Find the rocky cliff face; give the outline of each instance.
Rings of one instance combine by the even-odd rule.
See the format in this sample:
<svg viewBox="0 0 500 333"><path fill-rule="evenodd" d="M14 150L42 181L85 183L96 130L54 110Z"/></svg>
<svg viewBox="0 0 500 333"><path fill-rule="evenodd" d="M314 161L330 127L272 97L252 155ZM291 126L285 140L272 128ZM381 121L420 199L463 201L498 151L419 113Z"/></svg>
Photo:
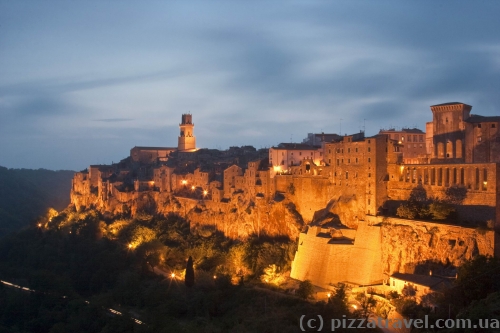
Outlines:
<svg viewBox="0 0 500 333"><path fill-rule="evenodd" d="M382 261L384 265L384 272L390 275L394 272L428 274L433 267L440 266L459 266L465 261L479 255L494 255L494 231L490 231L433 223L396 219L389 219L382 223Z"/></svg>
<svg viewBox="0 0 500 333"><path fill-rule="evenodd" d="M178 214L190 221L192 230L196 232L210 232L217 229L222 232L228 237L234 239L245 239L252 235L265 235L273 237L284 236L293 240L297 238L304 224L301 216L297 211L294 204L286 199L279 201L259 199L252 200L243 193L233 194L228 202L214 202L210 200L201 200L181 197L177 197L169 193L149 192L138 192L122 193L120 201L114 197L104 201L95 195L82 195L71 193L72 202L78 210L84 207L93 207L108 214L130 213L134 215L139 211L145 211L152 213L167 214L173 212Z"/></svg>

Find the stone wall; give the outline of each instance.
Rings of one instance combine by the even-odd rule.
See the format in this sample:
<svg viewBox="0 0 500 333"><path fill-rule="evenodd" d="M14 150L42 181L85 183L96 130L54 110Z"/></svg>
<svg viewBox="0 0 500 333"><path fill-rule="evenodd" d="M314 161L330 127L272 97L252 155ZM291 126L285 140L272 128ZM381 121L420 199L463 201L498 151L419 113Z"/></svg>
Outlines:
<svg viewBox="0 0 500 333"><path fill-rule="evenodd" d="M319 227L310 227L300 234L298 249L292 264L291 277L300 280L309 280L315 285L327 288L332 285L342 282L359 285L367 285L379 283L383 280L381 258L381 246L380 227L359 223L358 230L348 229L326 229Z"/></svg>

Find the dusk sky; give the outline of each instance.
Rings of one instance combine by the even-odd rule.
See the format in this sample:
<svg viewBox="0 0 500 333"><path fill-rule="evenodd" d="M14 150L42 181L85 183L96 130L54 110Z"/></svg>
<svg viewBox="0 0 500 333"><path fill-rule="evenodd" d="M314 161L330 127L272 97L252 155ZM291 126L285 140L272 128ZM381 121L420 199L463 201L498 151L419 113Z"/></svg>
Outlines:
<svg viewBox="0 0 500 333"><path fill-rule="evenodd" d="M37 168L81 170L91 164L108 164L127 157L132 146L176 146L181 113L192 113L198 147L226 149L230 146L252 145L257 148L273 146L280 142L301 141L311 132L339 133L341 118L342 134L360 132L365 121L367 135L374 135L382 128L393 126L425 128L425 122L433 120L429 105L457 101L473 105L472 114L500 116L500 1L202 1L0 1L0 165L11 168Z"/></svg>

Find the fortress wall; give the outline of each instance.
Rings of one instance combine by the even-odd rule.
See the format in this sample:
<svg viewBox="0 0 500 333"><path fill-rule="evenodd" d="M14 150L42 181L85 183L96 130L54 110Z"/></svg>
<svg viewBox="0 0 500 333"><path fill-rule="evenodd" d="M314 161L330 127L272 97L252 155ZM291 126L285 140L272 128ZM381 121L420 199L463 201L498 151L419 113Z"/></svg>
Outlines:
<svg viewBox="0 0 500 333"><path fill-rule="evenodd" d="M330 284L334 284L340 281L346 281L348 276L346 268L349 264L349 254L353 244L340 244L332 245L327 243L332 239L329 237L317 237L314 230L318 227L313 227L308 229L308 233L301 233L299 237L299 245L293 262L290 276L295 279L302 280L309 280L315 285L327 288Z"/></svg>
<svg viewBox="0 0 500 333"><path fill-rule="evenodd" d="M359 223L353 248L352 249L350 255L349 274L348 272L349 281L362 285L368 285L381 282L384 278L383 274L382 255L381 230L380 226L371 226L366 223Z"/></svg>
<svg viewBox="0 0 500 333"><path fill-rule="evenodd" d="M286 193L288 190L288 186L293 182L292 180L292 176L290 175L278 175L273 178L275 183L275 188L277 192L282 192Z"/></svg>
<svg viewBox="0 0 500 333"><path fill-rule="evenodd" d="M325 208L330 199L329 187L330 183L327 178L315 176L307 177L299 177L293 176L293 183L295 188L294 201L299 212L305 221L312 221L315 212Z"/></svg>
<svg viewBox="0 0 500 333"><path fill-rule="evenodd" d="M425 274L436 264L458 266L478 255L494 255L495 235L494 231L483 231L475 229L443 224L390 218L383 219L367 215L367 221L358 225L354 244L343 244L330 238L323 228L323 234L317 234L321 227L309 227L307 233L300 233L298 248L292 266L291 277L300 280L310 279L313 284L326 288L330 285L339 282L349 282L361 285L367 285L379 283L386 277L396 272Z"/></svg>

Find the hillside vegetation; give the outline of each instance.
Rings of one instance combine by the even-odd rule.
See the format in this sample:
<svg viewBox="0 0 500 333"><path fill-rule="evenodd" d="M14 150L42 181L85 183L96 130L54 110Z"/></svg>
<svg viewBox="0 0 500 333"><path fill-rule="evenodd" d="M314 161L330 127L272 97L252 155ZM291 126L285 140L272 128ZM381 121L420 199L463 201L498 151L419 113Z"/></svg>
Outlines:
<svg viewBox="0 0 500 333"><path fill-rule="evenodd" d="M75 171L64 170L58 171L54 171L43 169L34 170L28 169L10 169L0 166L0 237L12 231L17 230L33 222L39 216L45 214L50 206L58 210L65 208L70 202L71 180Z"/></svg>

